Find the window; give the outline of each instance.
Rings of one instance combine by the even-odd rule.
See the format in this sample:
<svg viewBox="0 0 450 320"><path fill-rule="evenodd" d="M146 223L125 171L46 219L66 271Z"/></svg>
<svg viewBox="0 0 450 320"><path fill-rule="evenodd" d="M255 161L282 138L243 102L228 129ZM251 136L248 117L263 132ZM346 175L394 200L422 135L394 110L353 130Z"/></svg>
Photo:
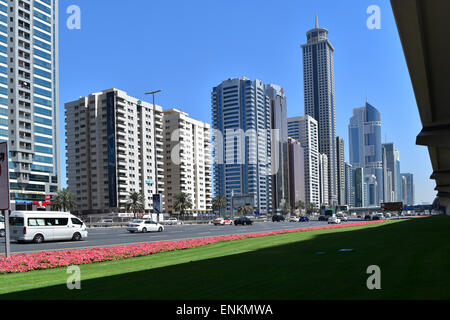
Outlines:
<svg viewBox="0 0 450 320"><path fill-rule="evenodd" d="M71 218L72 224L79 225L83 225L83 222L76 218Z"/></svg>

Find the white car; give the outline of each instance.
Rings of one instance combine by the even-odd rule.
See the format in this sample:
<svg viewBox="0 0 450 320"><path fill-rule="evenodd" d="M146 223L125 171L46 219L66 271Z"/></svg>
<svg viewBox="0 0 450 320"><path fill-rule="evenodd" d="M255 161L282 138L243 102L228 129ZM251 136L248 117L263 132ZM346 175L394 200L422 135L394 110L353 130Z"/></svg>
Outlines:
<svg viewBox="0 0 450 320"><path fill-rule="evenodd" d="M348 217L346 215L342 214L337 214L336 217L342 221L346 222L348 221Z"/></svg>
<svg viewBox="0 0 450 320"><path fill-rule="evenodd" d="M341 220L336 216L333 216L328 219L328 224L341 224Z"/></svg>
<svg viewBox="0 0 450 320"><path fill-rule="evenodd" d="M214 226L215 225L233 225L233 221L232 219L224 218L218 218L213 221Z"/></svg>
<svg viewBox="0 0 450 320"><path fill-rule="evenodd" d="M164 227L160 224L151 220L135 219L137 220L133 220L128 224L126 229L131 233L138 232L144 233L151 232L160 232L164 231Z"/></svg>
<svg viewBox="0 0 450 320"><path fill-rule="evenodd" d="M5 237L5 222L4 224L5 218L2 216L0 216L0 237Z"/></svg>
<svg viewBox="0 0 450 320"><path fill-rule="evenodd" d="M162 221L166 224L171 225L180 225L184 223L176 218L169 218L169 219Z"/></svg>
<svg viewBox="0 0 450 320"><path fill-rule="evenodd" d="M294 217L296 216L292 217L289 219L289 222L299 222L300 218L298 217Z"/></svg>
<svg viewBox="0 0 450 320"><path fill-rule="evenodd" d="M79 241L88 238L88 232L83 221L70 213L43 211L38 211L34 212L30 211L14 211L10 217L10 228L11 240L15 240L18 242L27 242L31 241L38 244L46 241L67 240Z"/></svg>

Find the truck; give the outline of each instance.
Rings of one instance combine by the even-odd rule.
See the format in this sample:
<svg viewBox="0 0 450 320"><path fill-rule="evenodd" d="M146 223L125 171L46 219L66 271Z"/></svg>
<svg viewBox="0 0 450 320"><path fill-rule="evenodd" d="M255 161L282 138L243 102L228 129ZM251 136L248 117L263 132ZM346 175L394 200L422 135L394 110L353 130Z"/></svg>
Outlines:
<svg viewBox="0 0 450 320"><path fill-rule="evenodd" d="M336 215L337 211L336 209L325 209L325 217L329 218L335 215Z"/></svg>

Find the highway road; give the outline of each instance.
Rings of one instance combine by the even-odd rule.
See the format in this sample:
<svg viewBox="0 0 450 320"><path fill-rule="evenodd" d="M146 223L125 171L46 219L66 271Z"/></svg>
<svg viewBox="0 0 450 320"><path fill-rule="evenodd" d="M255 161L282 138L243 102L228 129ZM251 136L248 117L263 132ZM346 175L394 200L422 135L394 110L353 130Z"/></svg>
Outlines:
<svg viewBox="0 0 450 320"><path fill-rule="evenodd" d="M211 237L215 236L237 234L245 234L257 232L266 232L327 225L327 222L312 221L307 223L273 222L259 222L255 223L251 226L226 226L202 225L187 225L165 226L165 231L160 233L130 233L124 228L101 228L89 229L89 234L87 239L79 242L70 241L48 242L40 244L29 243L21 244L11 241L11 250L13 254L17 253L75 249L79 248L100 247L146 243L160 241L176 240ZM0 238L0 254L5 252L4 238Z"/></svg>

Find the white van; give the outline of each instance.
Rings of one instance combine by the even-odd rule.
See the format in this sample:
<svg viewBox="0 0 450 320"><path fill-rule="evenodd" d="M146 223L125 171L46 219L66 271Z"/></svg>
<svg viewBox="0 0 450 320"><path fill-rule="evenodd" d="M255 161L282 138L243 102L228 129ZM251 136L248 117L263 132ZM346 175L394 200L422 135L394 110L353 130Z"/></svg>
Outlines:
<svg viewBox="0 0 450 320"><path fill-rule="evenodd" d="M27 211L14 211L10 217L10 230L11 240L15 240L19 242L28 242L41 243L45 241L66 240L80 241L81 240L87 238L88 234L85 224L75 216L68 213L43 211L39 212Z"/></svg>

